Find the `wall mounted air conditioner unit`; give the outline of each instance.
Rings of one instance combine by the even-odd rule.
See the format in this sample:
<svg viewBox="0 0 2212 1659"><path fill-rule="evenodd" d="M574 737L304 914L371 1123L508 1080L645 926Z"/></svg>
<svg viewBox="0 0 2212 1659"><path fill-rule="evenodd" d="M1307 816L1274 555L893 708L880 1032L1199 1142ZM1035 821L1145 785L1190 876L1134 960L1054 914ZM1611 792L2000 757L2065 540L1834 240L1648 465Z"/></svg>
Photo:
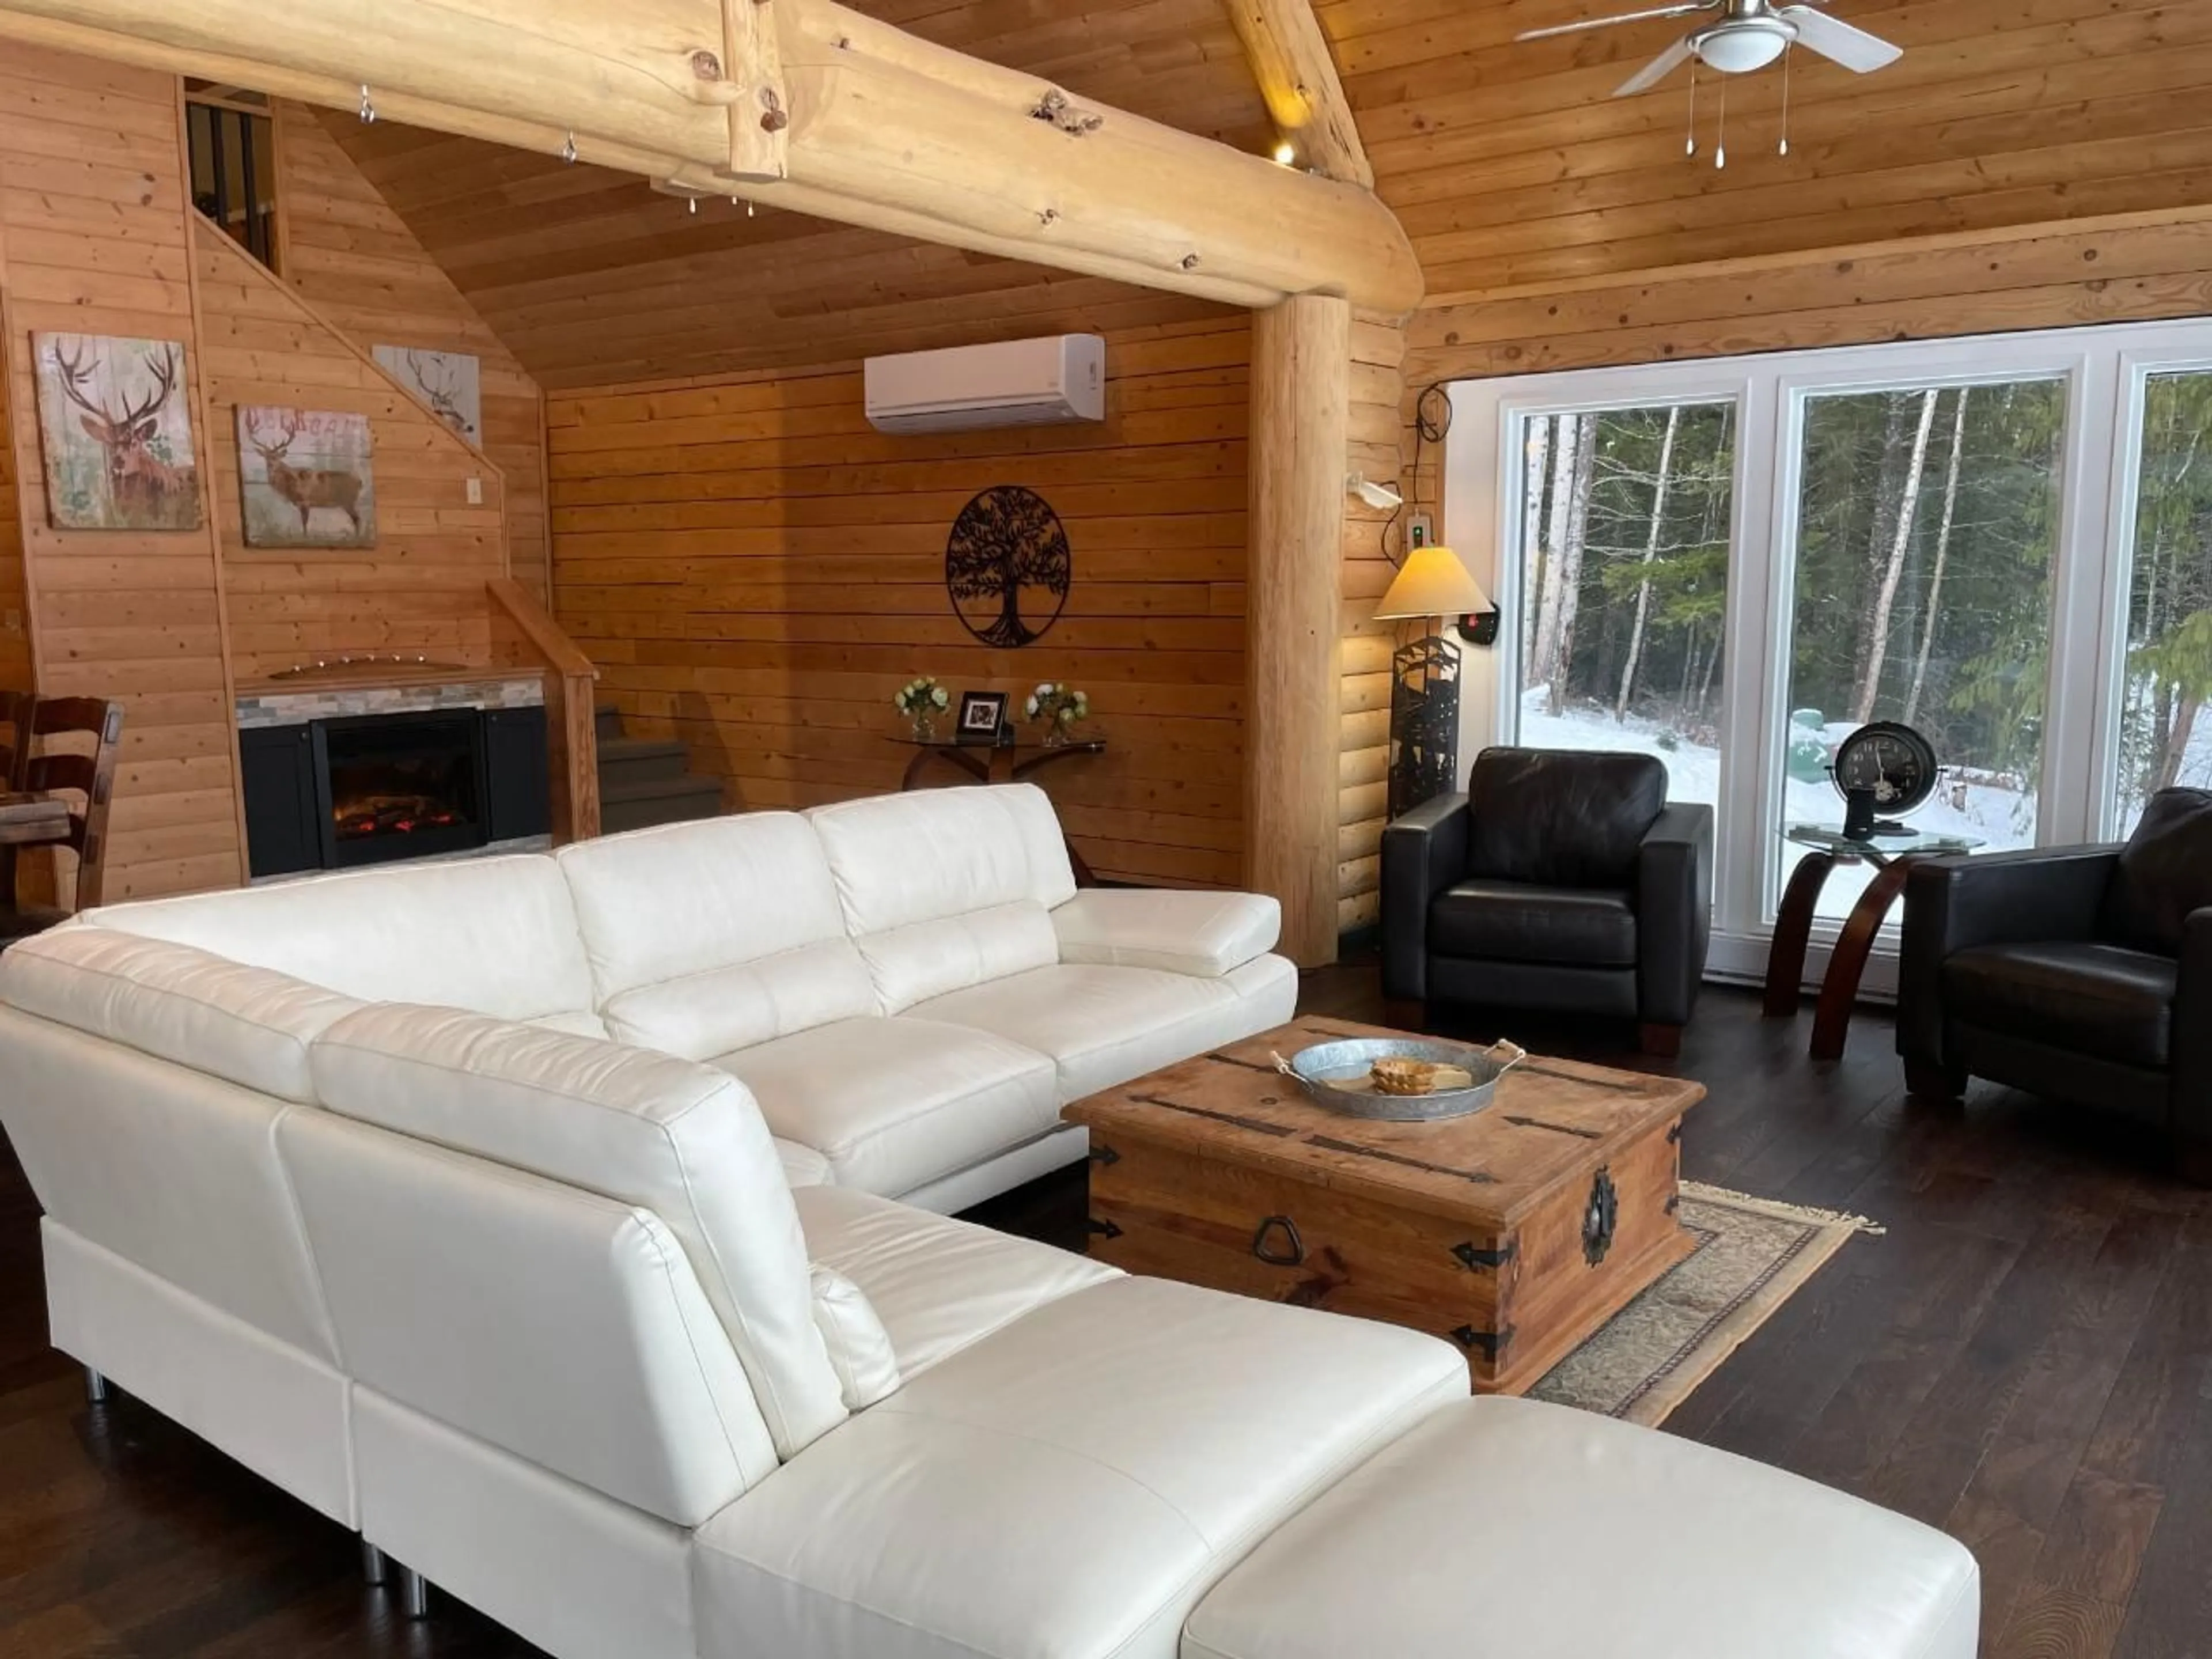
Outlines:
<svg viewBox="0 0 2212 1659"><path fill-rule="evenodd" d="M1103 339L1097 335L1076 334L871 358L864 365L866 419L879 431L895 434L931 433L1103 420Z"/></svg>

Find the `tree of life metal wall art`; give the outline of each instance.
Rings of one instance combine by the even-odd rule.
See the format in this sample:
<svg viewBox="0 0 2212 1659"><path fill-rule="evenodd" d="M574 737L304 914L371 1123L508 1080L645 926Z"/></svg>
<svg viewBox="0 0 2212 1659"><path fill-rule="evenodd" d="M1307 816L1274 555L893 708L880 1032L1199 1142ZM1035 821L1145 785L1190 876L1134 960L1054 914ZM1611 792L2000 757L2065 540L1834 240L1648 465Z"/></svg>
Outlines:
<svg viewBox="0 0 2212 1659"><path fill-rule="evenodd" d="M1065 605L1072 580L1072 551L1066 529L1050 506L1038 494L1020 486L1000 485L982 491L967 503L953 523L945 555L945 585L959 619L974 636L992 647L1017 647L1033 642L1051 628Z"/></svg>

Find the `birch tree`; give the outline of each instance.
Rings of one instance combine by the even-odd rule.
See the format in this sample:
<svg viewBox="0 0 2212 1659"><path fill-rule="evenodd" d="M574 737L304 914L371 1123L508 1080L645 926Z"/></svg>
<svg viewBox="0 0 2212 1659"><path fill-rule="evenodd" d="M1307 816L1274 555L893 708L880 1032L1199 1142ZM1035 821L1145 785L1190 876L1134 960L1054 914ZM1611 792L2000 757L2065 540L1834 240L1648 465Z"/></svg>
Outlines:
<svg viewBox="0 0 2212 1659"><path fill-rule="evenodd" d="M1941 604L1954 527L1965 449L1970 386L1960 386L1957 394L1942 508L1919 644L1902 719L1909 725L1918 718L1934 644L1942 616Z"/></svg>
<svg viewBox="0 0 2212 1659"><path fill-rule="evenodd" d="M1861 724L1871 720L1879 695L1883 666L1887 657L1898 593L1913 533L1939 392L1932 388L1922 393L1920 413L1896 492L1897 505L1866 631L1859 681L1852 701L1853 720Z"/></svg>
<svg viewBox="0 0 2212 1659"><path fill-rule="evenodd" d="M1652 572L1662 544L1676 444L1680 428L1682 410L1679 404L1669 408L1655 468L1649 523L1634 605L1628 648L1614 704L1615 722L1624 722L1644 654L1652 599Z"/></svg>

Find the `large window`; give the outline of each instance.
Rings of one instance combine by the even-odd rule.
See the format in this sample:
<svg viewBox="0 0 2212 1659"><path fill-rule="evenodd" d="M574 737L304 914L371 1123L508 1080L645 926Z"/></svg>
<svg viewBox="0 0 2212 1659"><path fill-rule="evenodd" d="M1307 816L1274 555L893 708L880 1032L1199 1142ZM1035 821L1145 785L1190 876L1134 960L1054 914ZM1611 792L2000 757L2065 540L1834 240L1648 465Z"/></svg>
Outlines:
<svg viewBox="0 0 2212 1659"><path fill-rule="evenodd" d="M1462 769L1486 743L1639 750L1665 760L1676 798L1714 804L1719 827L1715 963L1723 973L1759 974L1782 884L1801 849L1783 833L1794 823L1840 823L1844 807L1827 769L1840 738L1871 720L1902 720L1928 735L1944 769L1938 791L1912 823L2007 848L2124 836L2157 787L2212 781L2212 322L2113 326L1521 377L1456 385L1446 462L1445 536L1486 581L1507 616L1490 676L1471 662L1463 690ZM1869 872L1839 870L1823 901L1829 926L1854 902Z"/></svg>

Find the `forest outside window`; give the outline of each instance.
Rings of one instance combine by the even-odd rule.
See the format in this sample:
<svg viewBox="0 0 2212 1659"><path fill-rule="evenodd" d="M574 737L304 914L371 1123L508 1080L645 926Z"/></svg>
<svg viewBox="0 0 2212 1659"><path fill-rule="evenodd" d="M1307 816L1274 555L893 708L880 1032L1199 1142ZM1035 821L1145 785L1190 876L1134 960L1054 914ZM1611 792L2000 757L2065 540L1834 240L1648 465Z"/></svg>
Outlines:
<svg viewBox="0 0 2212 1659"><path fill-rule="evenodd" d="M1758 974L1782 884L1798 852L1782 835L1790 823L1842 818L1826 763L1839 738L1869 720L1901 720L1929 735L1946 771L1915 827L1968 834L1998 849L2124 836L2155 788L2174 782L2212 786L2212 323L2110 326L1552 374L1456 384L1445 464L1445 534L1498 598L1507 620L1486 675L1478 659L1467 673L1462 769L1489 742L1650 752L1668 763L1676 798L1714 804L1720 822L1714 963L1722 973ZM1838 871L1821 908L1830 928L1864 885L1865 869Z"/></svg>

